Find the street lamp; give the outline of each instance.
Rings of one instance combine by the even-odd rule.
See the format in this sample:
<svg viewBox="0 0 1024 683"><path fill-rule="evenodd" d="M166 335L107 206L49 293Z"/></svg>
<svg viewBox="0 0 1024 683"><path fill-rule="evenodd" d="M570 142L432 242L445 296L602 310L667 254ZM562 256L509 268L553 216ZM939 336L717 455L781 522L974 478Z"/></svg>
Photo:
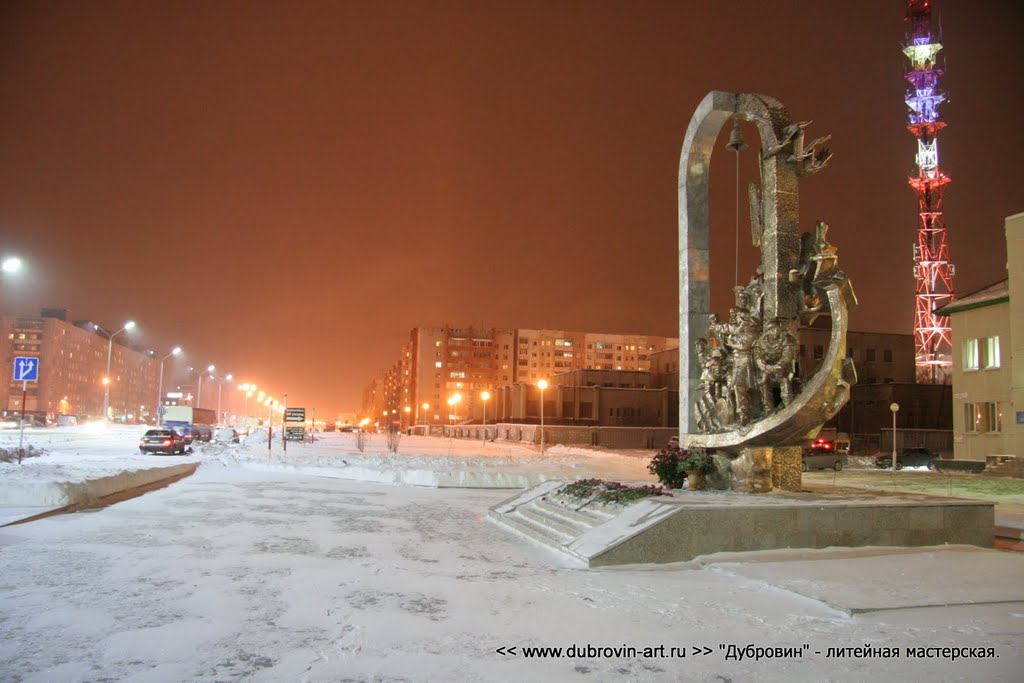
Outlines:
<svg viewBox="0 0 1024 683"><path fill-rule="evenodd" d="M405 414L405 419L407 426L411 426L410 420L411 412L412 411L411 407L406 405L403 410Z"/></svg>
<svg viewBox="0 0 1024 683"><path fill-rule="evenodd" d="M483 402L483 416L482 420L483 432L483 445L487 444L486 443L486 437L487 433L486 428L486 412L487 402L490 397L490 393L486 390L481 393L481 398Z"/></svg>
<svg viewBox="0 0 1024 683"><path fill-rule="evenodd" d="M109 389L113 338L123 332L130 330L135 327L135 321L128 320L122 328L111 334L107 332L96 323L92 323L95 330L102 332L108 335L108 353L105 379L104 384L103 419L105 420L109 419Z"/></svg>
<svg viewBox="0 0 1024 683"><path fill-rule="evenodd" d="M430 411L430 403L424 402L422 405L423 412L423 416L422 421L424 423L429 424L430 420L428 414L429 409Z"/></svg>
<svg viewBox="0 0 1024 683"><path fill-rule="evenodd" d="M233 375L229 373L225 376L216 378L218 385L217 421L218 425L222 425L222 415L221 406L222 388L223 380L231 381L233 379Z"/></svg>
<svg viewBox="0 0 1024 683"><path fill-rule="evenodd" d="M899 403L894 402L889 405L893 418L893 424L892 437L893 441L892 446L892 467L895 472L897 463L896 430L896 415L900 408Z"/></svg>
<svg viewBox="0 0 1024 683"><path fill-rule="evenodd" d="M462 399L461 394L455 392L448 400L448 404L450 407L450 416L452 432L453 433L454 426L456 417L456 406Z"/></svg>
<svg viewBox="0 0 1024 683"><path fill-rule="evenodd" d="M540 390L540 451L542 457L545 453L544 414L544 392L548 385L547 380L543 379L538 381L537 385Z"/></svg>
<svg viewBox="0 0 1024 683"><path fill-rule="evenodd" d="M201 393L203 372L198 372L198 383L196 403L196 407L201 409ZM215 369L215 365L211 364L207 367L206 371L212 373Z"/></svg>
<svg viewBox="0 0 1024 683"><path fill-rule="evenodd" d="M163 405L162 382L163 378L164 362L168 358L173 355L177 355L181 353L182 349L176 346L166 355L160 360L160 368L158 388L158 401L157 405L158 425L162 426L164 410Z"/></svg>
<svg viewBox="0 0 1024 683"><path fill-rule="evenodd" d="M4 258L0 267L4 273L11 274L19 272L23 268L23 263L20 258L13 256Z"/></svg>

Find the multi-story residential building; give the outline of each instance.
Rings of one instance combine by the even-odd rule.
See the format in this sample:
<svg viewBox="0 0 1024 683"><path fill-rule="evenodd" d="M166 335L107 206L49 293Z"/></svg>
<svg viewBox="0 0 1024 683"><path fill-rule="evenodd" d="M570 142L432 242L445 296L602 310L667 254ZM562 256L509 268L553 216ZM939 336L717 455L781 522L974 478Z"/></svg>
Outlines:
<svg viewBox="0 0 1024 683"><path fill-rule="evenodd" d="M403 349L398 371L400 382L397 392L388 395L389 405L377 405L366 399L380 395L378 390L364 392L364 416L382 416L385 409L407 414L404 424L431 424L482 418L484 409L482 392L519 383L531 383L566 372L585 369L649 371L652 366L651 355L679 345L677 339L654 336L607 334L556 330L455 327L415 327ZM448 404L455 395L460 399L457 403Z"/></svg>
<svg viewBox="0 0 1024 683"><path fill-rule="evenodd" d="M6 414L22 411L23 385L12 378L11 369L14 357L33 356L40 359L39 381L26 383L24 395L25 413L39 416L65 414L101 417L104 398L104 380L107 368L108 339L86 325L68 322L66 310L44 309L40 316L6 316L0 319L0 333L3 344L1 355L7 372L0 384L0 406ZM159 362L151 353L115 339L111 349L109 396L110 417L132 420L142 419L152 414L157 406Z"/></svg>

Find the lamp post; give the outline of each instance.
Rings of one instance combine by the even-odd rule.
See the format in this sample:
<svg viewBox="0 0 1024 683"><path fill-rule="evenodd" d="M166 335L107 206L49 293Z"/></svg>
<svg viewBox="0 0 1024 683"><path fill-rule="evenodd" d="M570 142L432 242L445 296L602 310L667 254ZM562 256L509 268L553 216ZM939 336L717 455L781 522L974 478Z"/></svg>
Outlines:
<svg viewBox="0 0 1024 683"><path fill-rule="evenodd" d="M895 472L897 464L896 430L896 415L900 408L899 404L895 402L890 404L890 410L892 411L893 421L892 440L893 438L892 449L892 467Z"/></svg>
<svg viewBox="0 0 1024 683"><path fill-rule="evenodd" d="M268 408L268 454L272 449L272 438L273 406L273 400L267 397L265 404Z"/></svg>
<svg viewBox="0 0 1024 683"><path fill-rule="evenodd" d="M196 408L201 408L201 393L203 372L198 372L198 383L196 403ZM211 364L207 367L206 371L212 373L215 369L215 365Z"/></svg>
<svg viewBox="0 0 1024 683"><path fill-rule="evenodd" d="M222 412L221 408L222 386L223 380L231 381L233 379L233 375L229 373L225 377L216 378L218 385L217 419L218 425L222 425Z"/></svg>
<svg viewBox="0 0 1024 683"><path fill-rule="evenodd" d="M483 402L483 410L482 427L483 434L482 441L482 445L486 445L486 438L487 434L486 425L486 414L487 402L490 397L490 393L486 390L481 393L481 398Z"/></svg>
<svg viewBox="0 0 1024 683"><path fill-rule="evenodd" d="M448 404L450 407L450 418L451 422L450 431L450 440L453 435L456 416L456 406L462 399L461 394L455 392L448 400Z"/></svg>
<svg viewBox="0 0 1024 683"><path fill-rule="evenodd" d="M430 403L424 402L422 406L423 411L422 422L428 425L430 421L429 419L428 412L430 409Z"/></svg>
<svg viewBox="0 0 1024 683"><path fill-rule="evenodd" d="M103 418L105 420L109 419L109 392L112 349L113 338L123 332L130 330L135 327L135 321L128 320L122 328L111 334L107 332L97 324L93 322L93 327L98 331L102 332L108 336L108 352L106 370L106 375L104 385Z"/></svg>
<svg viewBox="0 0 1024 683"><path fill-rule="evenodd" d="M157 416L158 414L158 425L162 426L164 410L163 403L162 385L164 364L167 358L181 353L182 349L176 346L166 355L160 360L160 367L158 389Z"/></svg>
<svg viewBox="0 0 1024 683"><path fill-rule="evenodd" d="M410 419L411 415L411 406L404 406L403 412L405 413L405 417L406 427L410 427L411 425Z"/></svg>
<svg viewBox="0 0 1024 683"><path fill-rule="evenodd" d="M540 448L541 456L545 455L544 413L544 392L548 385L547 379L540 379L537 384L540 390Z"/></svg>

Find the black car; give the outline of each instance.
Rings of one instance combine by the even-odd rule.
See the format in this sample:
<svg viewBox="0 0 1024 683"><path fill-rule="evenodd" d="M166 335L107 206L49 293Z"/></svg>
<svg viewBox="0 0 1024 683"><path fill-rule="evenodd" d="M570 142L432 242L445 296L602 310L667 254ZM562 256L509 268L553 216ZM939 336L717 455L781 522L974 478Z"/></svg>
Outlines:
<svg viewBox="0 0 1024 683"><path fill-rule="evenodd" d="M905 467L919 467L923 466L929 469L934 469L934 460L939 459L940 455L926 448L920 447L905 448L897 455L896 470L902 469ZM877 456L875 463L877 468L888 468L892 466L892 456L890 454Z"/></svg>
<svg viewBox="0 0 1024 683"><path fill-rule="evenodd" d="M141 453L158 453L162 452L170 454L182 454L186 452L186 443L182 436L172 429L152 429L147 431L139 441L138 445Z"/></svg>

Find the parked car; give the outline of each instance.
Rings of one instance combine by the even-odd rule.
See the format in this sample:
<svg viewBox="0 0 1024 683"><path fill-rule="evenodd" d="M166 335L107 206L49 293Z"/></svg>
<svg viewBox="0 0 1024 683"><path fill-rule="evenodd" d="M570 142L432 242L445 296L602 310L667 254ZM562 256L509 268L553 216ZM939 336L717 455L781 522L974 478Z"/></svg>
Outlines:
<svg viewBox="0 0 1024 683"><path fill-rule="evenodd" d="M140 438L138 446L141 453L158 453L162 452L170 454L182 454L186 452L187 445L183 437L172 429L150 429Z"/></svg>
<svg viewBox="0 0 1024 683"><path fill-rule="evenodd" d="M931 469L935 469L934 460L941 458L938 454L926 448L920 447L905 448L897 455L896 470L902 469L905 467L919 467L923 466ZM888 468L892 466L892 458L891 454L877 456L875 462L876 467L881 468Z"/></svg>
<svg viewBox="0 0 1024 683"><path fill-rule="evenodd" d="M56 419L56 426L59 427L73 426L77 426L79 422L77 415L59 415Z"/></svg>
<svg viewBox="0 0 1024 683"><path fill-rule="evenodd" d="M237 430L230 428L218 428L214 434L213 440L218 443L233 443L237 444L240 443L240 436Z"/></svg>
<svg viewBox="0 0 1024 683"><path fill-rule="evenodd" d="M843 469L845 457L843 454L835 452L830 446L829 448L815 447L804 449L802 453L802 471L817 470L831 468L838 472Z"/></svg>

